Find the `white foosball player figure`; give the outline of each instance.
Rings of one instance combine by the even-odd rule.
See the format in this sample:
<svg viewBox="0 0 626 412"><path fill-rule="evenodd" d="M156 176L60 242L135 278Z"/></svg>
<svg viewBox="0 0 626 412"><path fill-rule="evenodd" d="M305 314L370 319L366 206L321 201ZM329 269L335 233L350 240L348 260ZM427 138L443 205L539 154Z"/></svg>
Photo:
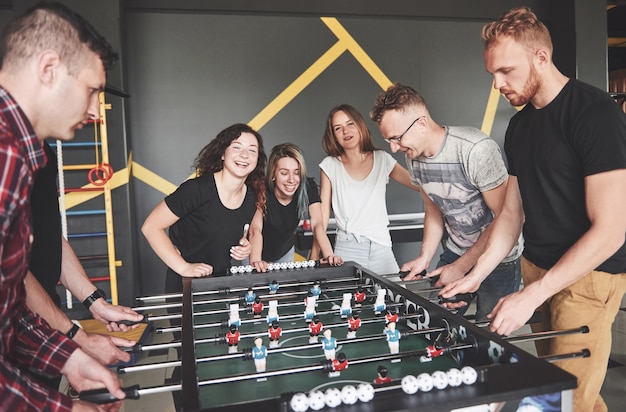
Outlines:
<svg viewBox="0 0 626 412"><path fill-rule="evenodd" d="M350 293L343 293L343 298L340 309L340 315L342 319L346 319L350 316L352 312L351 303L352 294Z"/></svg>
<svg viewBox="0 0 626 412"><path fill-rule="evenodd" d="M374 305L374 309L375 315L380 315L386 308L385 297L387 293L387 289L379 289L377 292L377 296Z"/></svg>
<svg viewBox="0 0 626 412"><path fill-rule="evenodd" d="M304 318L307 323L310 323L315 315L316 315L316 308L315 310L316 303L316 299L308 299L306 305L306 307L304 313Z"/></svg>
<svg viewBox="0 0 626 412"><path fill-rule="evenodd" d="M228 325L230 326L235 325L238 329L241 325L241 322L239 314L239 304L230 304L229 318Z"/></svg>
<svg viewBox="0 0 626 412"><path fill-rule="evenodd" d="M271 300L270 302L269 300L269 305L267 317L267 325L271 325L273 321L279 321L279 316L277 308L278 304L278 300Z"/></svg>

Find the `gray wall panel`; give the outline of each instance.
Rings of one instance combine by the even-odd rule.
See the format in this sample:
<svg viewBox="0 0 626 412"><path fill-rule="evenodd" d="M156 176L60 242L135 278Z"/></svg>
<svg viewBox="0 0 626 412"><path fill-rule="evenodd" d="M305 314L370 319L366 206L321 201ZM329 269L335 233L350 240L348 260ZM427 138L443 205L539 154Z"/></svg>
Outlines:
<svg viewBox="0 0 626 412"><path fill-rule="evenodd" d="M134 160L176 185L189 176L193 159L200 149L222 129L235 122L249 122L315 61L338 41L335 36L318 17L225 15L194 14L128 13L126 42L132 135ZM423 93L436 119L443 124L481 126L491 86L491 77L484 71L479 33L483 22L410 19L340 18L340 23L391 81L400 81L414 87ZM319 177L318 164L325 155L320 147L326 114L336 104L351 103L366 116L382 88L350 53L345 52L258 131L264 136L266 150L281 142L291 141L303 147L311 176ZM408 213L424 211L418 194L391 181L387 197L389 213ZM141 237L139 250L142 274L151 278L162 277L165 269ZM141 222L165 194L142 184L138 188L137 217ZM503 131L513 110L502 102L494 130ZM396 247L401 263L418 252L415 244ZM374 124L368 119L377 147L388 150ZM146 294L161 292L159 282L143 282ZM402 156L395 154L396 158L404 164ZM503 133L495 138L502 141Z"/></svg>

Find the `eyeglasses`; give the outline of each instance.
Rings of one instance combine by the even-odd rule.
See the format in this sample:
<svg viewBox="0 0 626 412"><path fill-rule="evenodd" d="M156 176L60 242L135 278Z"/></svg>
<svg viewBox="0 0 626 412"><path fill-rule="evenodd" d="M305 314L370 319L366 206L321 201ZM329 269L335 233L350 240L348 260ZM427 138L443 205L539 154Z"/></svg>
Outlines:
<svg viewBox="0 0 626 412"><path fill-rule="evenodd" d="M426 116L421 116L417 118L409 125L409 126L400 136L396 137L388 138L384 139L387 143L391 144L393 142L399 145L401 141L401 140L404 136L411 128L417 121Z"/></svg>

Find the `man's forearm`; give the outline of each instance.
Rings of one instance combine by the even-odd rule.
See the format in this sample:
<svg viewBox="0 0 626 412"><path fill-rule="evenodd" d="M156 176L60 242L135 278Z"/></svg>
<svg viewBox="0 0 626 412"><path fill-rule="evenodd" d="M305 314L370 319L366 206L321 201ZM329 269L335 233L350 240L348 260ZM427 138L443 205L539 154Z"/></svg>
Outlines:
<svg viewBox="0 0 626 412"><path fill-rule="evenodd" d="M24 281L26 292L26 304L31 311L38 314L50 324L50 326L66 334L73 326L72 322L61 309L56 306L50 297L30 271L29 271Z"/></svg>

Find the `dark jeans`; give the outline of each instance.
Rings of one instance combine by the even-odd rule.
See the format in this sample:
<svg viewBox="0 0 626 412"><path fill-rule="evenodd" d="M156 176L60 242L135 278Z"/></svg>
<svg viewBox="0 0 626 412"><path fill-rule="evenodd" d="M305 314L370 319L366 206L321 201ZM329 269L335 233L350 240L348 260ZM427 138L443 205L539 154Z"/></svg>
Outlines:
<svg viewBox="0 0 626 412"><path fill-rule="evenodd" d="M513 261L499 264L482 283L477 292L476 310L476 320L481 321L486 320L488 315L495 306L500 298L519 290L521 282L521 271L520 258ZM440 259L437 265L439 267L452 263L457 260L460 256L444 248L444 252L440 255ZM462 315L467 311L469 305L459 309L459 314Z"/></svg>

